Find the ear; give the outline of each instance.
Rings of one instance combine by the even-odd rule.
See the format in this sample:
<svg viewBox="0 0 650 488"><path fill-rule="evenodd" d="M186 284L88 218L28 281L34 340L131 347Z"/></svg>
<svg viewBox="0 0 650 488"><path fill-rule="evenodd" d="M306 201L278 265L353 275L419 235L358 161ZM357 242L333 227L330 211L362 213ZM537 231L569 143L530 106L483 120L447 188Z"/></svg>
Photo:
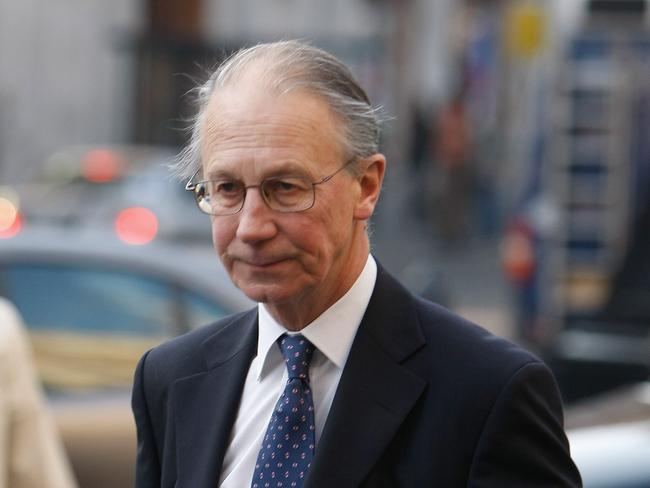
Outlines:
<svg viewBox="0 0 650 488"><path fill-rule="evenodd" d="M354 214L354 218L358 220L366 220L371 217L379 197L384 176L386 164L386 159L384 155L379 153L363 159L360 163L361 174L358 177L360 188L359 198L355 206Z"/></svg>

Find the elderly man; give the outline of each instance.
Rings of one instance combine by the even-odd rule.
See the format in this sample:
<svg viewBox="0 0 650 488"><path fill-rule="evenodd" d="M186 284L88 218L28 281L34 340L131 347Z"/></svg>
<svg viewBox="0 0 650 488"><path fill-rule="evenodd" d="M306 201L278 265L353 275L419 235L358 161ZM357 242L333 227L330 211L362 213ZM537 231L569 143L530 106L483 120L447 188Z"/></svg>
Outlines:
<svg viewBox="0 0 650 488"><path fill-rule="evenodd" d="M211 216L214 247L236 286L259 304L255 309L217 322L156 347L142 358L136 372L132 403L138 429L137 487L302 487L306 488L464 486L501 487L565 487L581 485L563 430L560 398L552 375L538 359L444 309L410 294L371 257L366 225L377 203L387 162L378 151L377 115L363 90L337 58L308 45L293 41L260 45L238 52L218 68L200 92L200 106L191 142L181 156L180 168L189 178L186 188L194 192L200 209Z"/></svg>

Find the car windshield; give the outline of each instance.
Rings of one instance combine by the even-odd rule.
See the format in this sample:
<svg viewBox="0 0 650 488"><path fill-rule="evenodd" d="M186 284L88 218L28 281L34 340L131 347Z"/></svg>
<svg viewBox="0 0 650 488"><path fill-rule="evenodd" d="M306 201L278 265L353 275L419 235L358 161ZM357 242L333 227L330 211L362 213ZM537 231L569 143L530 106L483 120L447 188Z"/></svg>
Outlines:
<svg viewBox="0 0 650 488"><path fill-rule="evenodd" d="M4 273L4 288L21 312L30 329L44 331L64 330L72 332L103 333L158 337L169 335L173 331L175 314L172 309L171 288L164 283L133 274L109 270L63 267L52 265L16 264L8 267Z"/></svg>
<svg viewBox="0 0 650 488"><path fill-rule="evenodd" d="M0 293L13 301L23 316L29 331L40 376L45 386L52 390L63 390L114 387L127 387L131 382L136 362L145 351L178 331L171 284L119 270L46 264L14 263L4 266L0 273Z"/></svg>

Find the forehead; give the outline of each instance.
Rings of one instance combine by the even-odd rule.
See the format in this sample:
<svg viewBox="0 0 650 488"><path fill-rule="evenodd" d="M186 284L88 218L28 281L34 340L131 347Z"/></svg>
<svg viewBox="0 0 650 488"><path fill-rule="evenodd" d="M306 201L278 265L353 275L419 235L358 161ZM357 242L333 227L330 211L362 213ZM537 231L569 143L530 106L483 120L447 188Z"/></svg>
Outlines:
<svg viewBox="0 0 650 488"><path fill-rule="evenodd" d="M214 93L207 106L201 128L201 150L204 169L231 167L240 168L248 163L253 163L258 166L281 165L317 165L329 160L341 159L341 143L340 124L326 103L318 96L302 91L279 95L273 94L269 89L250 83L239 86L223 88Z"/></svg>

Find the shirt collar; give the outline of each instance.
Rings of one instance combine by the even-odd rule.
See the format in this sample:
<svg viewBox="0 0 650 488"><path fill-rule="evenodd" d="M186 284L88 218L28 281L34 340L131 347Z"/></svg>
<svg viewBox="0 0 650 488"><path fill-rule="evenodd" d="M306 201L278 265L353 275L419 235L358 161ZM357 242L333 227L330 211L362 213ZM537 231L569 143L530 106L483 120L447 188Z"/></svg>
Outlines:
<svg viewBox="0 0 650 488"><path fill-rule="evenodd" d="M335 303L299 332L313 344L327 359L331 361L340 369L344 366L358 328L364 315L376 282L377 266L373 257L369 254L364 268L351 288ZM264 304L260 303L258 307L259 326L258 343L258 367L257 376L258 382L266 373L271 366L269 359L269 354L278 338L285 333L290 333L270 315Z"/></svg>

